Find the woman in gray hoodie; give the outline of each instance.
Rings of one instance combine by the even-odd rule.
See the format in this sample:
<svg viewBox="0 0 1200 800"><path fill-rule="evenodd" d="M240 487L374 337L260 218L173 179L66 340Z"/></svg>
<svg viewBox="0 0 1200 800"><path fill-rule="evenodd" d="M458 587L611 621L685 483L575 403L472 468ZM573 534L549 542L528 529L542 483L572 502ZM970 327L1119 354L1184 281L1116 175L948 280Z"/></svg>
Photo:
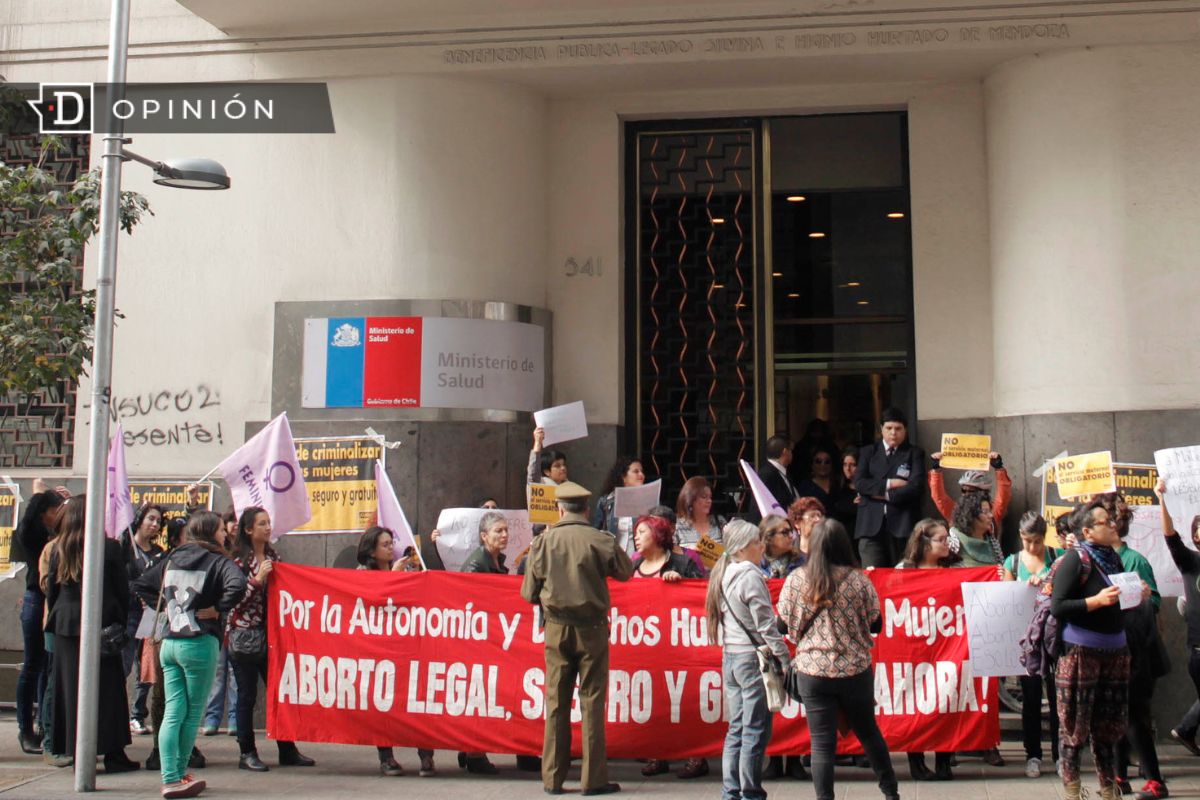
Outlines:
<svg viewBox="0 0 1200 800"><path fill-rule="evenodd" d="M772 721L756 653L757 647L765 644L784 662L790 656L778 630L767 584L758 565L764 555L765 545L758 527L744 520L734 520L724 527L722 538L725 550L710 574L706 605L709 641L714 641L723 628L723 686L730 719L722 756L723 800L760 800L767 796L762 786L765 751L771 735Z"/></svg>

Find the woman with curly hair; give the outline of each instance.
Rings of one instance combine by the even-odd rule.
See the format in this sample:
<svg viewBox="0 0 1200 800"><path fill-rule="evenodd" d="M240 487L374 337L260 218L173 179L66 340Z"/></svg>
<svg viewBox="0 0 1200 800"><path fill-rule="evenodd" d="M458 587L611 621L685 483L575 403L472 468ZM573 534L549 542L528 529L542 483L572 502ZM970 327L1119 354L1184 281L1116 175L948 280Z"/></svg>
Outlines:
<svg viewBox="0 0 1200 800"><path fill-rule="evenodd" d="M642 486L646 480L642 462L638 457L624 456L616 461L604 483L601 495L596 504L591 525L597 529L609 531L617 540L619 545L631 556L636 550L634 539L634 517L616 517L615 512L615 489Z"/></svg>

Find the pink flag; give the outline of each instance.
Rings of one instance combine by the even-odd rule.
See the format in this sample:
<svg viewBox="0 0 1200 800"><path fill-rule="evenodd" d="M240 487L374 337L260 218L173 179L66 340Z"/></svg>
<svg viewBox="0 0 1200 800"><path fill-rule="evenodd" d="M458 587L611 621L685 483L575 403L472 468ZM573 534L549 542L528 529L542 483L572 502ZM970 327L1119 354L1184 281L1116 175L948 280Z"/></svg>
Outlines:
<svg viewBox="0 0 1200 800"><path fill-rule="evenodd" d="M216 469L229 486L236 511L239 515L245 507L260 506L269 513L272 525L272 540L308 522L312 515L302 469L297 458L289 423L285 412L272 420L267 426L219 464Z"/></svg>
<svg viewBox="0 0 1200 800"><path fill-rule="evenodd" d="M108 538L119 539L124 530L134 523L135 513L132 504L128 477L126 468L122 425L118 424L110 445L107 463L107 498L105 516L105 533Z"/></svg>
<svg viewBox="0 0 1200 800"><path fill-rule="evenodd" d="M391 483L380 460L375 461L375 476L377 499L377 524L394 532L393 549L398 559L409 546L413 547L423 567L424 563L420 555L420 550Z"/></svg>
<svg viewBox="0 0 1200 800"><path fill-rule="evenodd" d="M770 515L778 515L787 518L788 514L771 492L765 485L757 473L749 463L744 460L739 461L762 517L764 518Z"/></svg>

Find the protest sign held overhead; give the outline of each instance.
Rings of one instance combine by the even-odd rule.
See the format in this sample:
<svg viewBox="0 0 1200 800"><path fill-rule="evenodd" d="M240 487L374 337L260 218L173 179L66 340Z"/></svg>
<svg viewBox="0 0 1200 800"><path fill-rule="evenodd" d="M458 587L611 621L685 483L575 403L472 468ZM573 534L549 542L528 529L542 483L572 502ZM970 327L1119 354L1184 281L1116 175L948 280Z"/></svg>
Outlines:
<svg viewBox="0 0 1200 800"><path fill-rule="evenodd" d="M535 754L540 751L545 722L544 641L532 606L520 599L516 576L348 571L278 564L269 585L268 731L272 739ZM720 751L727 730L720 647L709 642L704 609L706 586L701 580L668 584L650 580L611 584L609 693L606 717L609 757L702 757ZM967 750L991 747L999 737L997 679L974 675L970 663L960 582L995 579L994 568L945 570L874 570L870 576L881 599L882 625L873 656L876 715L892 750ZM803 707L790 699L775 717L770 753L807 752L810 742ZM838 748L845 753L861 750L850 736ZM771 581L775 598L783 581Z"/></svg>
<svg viewBox="0 0 1200 800"><path fill-rule="evenodd" d="M562 442L585 438L588 434L584 406L582 400L534 412L535 425L544 429L545 437L542 444L548 446Z"/></svg>
<svg viewBox="0 0 1200 800"><path fill-rule="evenodd" d="M939 465L944 468L967 470L987 471L990 467L991 437L987 435L978 435L943 433L940 448L942 455Z"/></svg>
<svg viewBox="0 0 1200 800"><path fill-rule="evenodd" d="M1085 454L1071 455L1057 459L1054 463L1055 477L1059 493L1064 498L1075 498L1116 491L1117 487L1111 450Z"/></svg>
<svg viewBox="0 0 1200 800"><path fill-rule="evenodd" d="M1178 526L1185 527L1190 525L1191 521L1200 511L1200 446L1188 446L1157 450L1154 455L1159 474L1166 483L1165 499L1168 510Z"/></svg>
<svg viewBox="0 0 1200 800"><path fill-rule="evenodd" d="M228 484L236 511L240 514L242 509L253 506L263 507L269 514L272 524L272 541L309 521L312 514L301 466L298 460L286 413L282 413L274 419L258 433L218 465L216 469Z"/></svg>

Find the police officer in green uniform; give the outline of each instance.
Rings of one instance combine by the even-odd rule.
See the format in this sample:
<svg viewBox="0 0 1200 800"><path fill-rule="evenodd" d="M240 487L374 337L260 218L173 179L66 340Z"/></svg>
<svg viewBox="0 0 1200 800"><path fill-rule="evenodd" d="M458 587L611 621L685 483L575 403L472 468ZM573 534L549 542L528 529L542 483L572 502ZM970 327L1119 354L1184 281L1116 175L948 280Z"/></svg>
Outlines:
<svg viewBox="0 0 1200 800"><path fill-rule="evenodd" d="M611 577L624 582L633 575L633 564L612 535L589 526L587 514L590 491L570 481L557 485L556 496L560 520L535 539L529 551L521 593L527 601L541 606L545 637L546 683L546 718L542 770L545 792L560 795L571 760L570 712L575 681L578 676L582 723L582 794L589 796L618 792L621 786L607 780L605 728L608 675L610 598L606 580Z"/></svg>

